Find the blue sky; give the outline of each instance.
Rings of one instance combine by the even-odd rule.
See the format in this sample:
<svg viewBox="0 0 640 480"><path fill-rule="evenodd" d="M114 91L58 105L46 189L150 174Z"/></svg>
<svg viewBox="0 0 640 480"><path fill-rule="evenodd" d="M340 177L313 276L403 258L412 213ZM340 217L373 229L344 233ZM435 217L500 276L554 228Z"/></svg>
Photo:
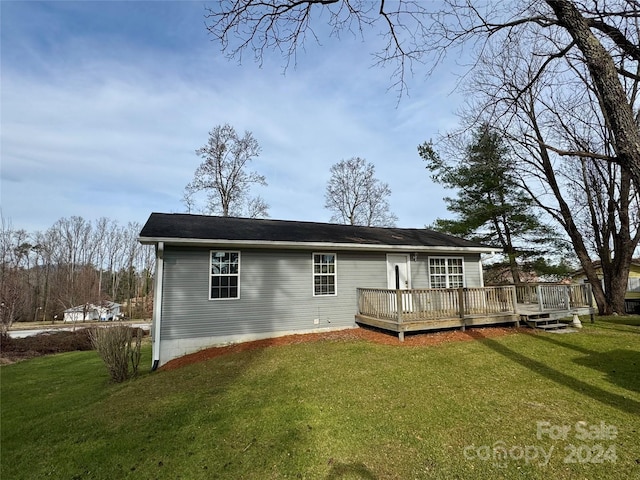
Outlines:
<svg viewBox="0 0 640 480"><path fill-rule="evenodd" d="M455 112L462 99L454 91L453 58L427 79L419 69L409 81L409 95L399 100L391 85L391 71L372 66L372 42L379 41L372 31L364 43L360 38L323 39L321 46L310 44L297 56L297 64L283 72L284 59L274 53L266 58L261 68L248 57L241 64L226 59L204 29L205 2L81 2L71 1L26 2L0 1L1 67L1 206L3 216L17 228L44 230L60 218L77 215L91 221L104 216L126 223L132 221L143 223L151 212L183 212L182 192L200 161L194 151L206 143L209 129L227 122L240 131L251 130L263 151L251 167L267 177L268 186L253 190L270 204L270 218L327 222L331 215L324 207L324 194L331 164L357 155L375 164L377 176L393 190L389 201L401 227L421 227L448 215L442 197L451 194L432 182L417 152L417 145L457 125Z"/></svg>

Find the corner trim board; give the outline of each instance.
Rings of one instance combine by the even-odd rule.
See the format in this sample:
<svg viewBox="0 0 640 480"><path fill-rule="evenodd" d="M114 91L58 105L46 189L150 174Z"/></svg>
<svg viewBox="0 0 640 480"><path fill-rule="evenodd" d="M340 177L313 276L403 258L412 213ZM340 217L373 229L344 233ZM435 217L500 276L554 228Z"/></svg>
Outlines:
<svg viewBox="0 0 640 480"><path fill-rule="evenodd" d="M156 250L156 270L154 290L154 300L152 320L152 330L153 334L152 339L152 365L157 365L160 360L160 340L162 309L163 272L164 268L163 262L164 252L164 242L161 241L157 243Z"/></svg>

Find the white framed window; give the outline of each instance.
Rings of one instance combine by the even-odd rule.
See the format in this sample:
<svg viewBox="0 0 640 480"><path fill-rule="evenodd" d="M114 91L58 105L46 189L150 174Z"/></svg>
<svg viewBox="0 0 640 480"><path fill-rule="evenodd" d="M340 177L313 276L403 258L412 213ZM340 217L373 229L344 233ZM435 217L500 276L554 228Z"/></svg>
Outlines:
<svg viewBox="0 0 640 480"><path fill-rule="evenodd" d="M335 253L312 253L313 265L313 296L333 296L337 295L337 280L336 269L337 265Z"/></svg>
<svg viewBox="0 0 640 480"><path fill-rule="evenodd" d="M236 251L210 251L210 300L228 299L235 299L239 298L240 290L239 278L240 272L240 252Z"/></svg>
<svg viewBox="0 0 640 480"><path fill-rule="evenodd" d="M429 280L431 288L459 288L464 286L464 279L463 258L451 257L429 257Z"/></svg>
<svg viewBox="0 0 640 480"><path fill-rule="evenodd" d="M629 277L628 280L628 284L627 291L632 292L640 292L640 277Z"/></svg>

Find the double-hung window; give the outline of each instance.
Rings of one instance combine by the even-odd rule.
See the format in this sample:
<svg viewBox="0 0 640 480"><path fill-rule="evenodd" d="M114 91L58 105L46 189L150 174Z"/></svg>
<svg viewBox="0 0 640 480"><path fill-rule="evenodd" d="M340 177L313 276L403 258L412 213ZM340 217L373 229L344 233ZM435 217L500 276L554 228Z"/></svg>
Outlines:
<svg viewBox="0 0 640 480"><path fill-rule="evenodd" d="M211 251L210 256L210 299L232 299L239 298L240 252L234 251Z"/></svg>
<svg viewBox="0 0 640 480"><path fill-rule="evenodd" d="M313 253L313 287L314 296L336 295L336 254L332 253Z"/></svg>
<svg viewBox="0 0 640 480"><path fill-rule="evenodd" d="M459 288L464 286L463 259L451 257L429 257L429 279L431 288Z"/></svg>

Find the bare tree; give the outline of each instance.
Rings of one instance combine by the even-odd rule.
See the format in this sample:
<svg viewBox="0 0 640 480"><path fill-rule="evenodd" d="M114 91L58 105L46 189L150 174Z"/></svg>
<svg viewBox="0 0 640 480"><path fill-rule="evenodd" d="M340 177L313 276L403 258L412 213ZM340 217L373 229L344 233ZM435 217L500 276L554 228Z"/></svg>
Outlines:
<svg viewBox="0 0 640 480"><path fill-rule="evenodd" d="M608 2L556 0L517 2L479 2L471 0L446 0L439 2L400 0L394 2L359 0L219 0L217 7L207 10L207 29L230 57L241 59L244 51L250 50L260 62L266 50L273 49L282 52L289 61L309 38L318 42L323 34L337 36L347 33L363 37L368 32L383 35L383 44L373 55L377 64L391 64L395 69L396 85L402 94L406 88L406 74L412 71L416 64L427 63L430 72L451 50L464 45L475 47L476 54L481 55L492 45L509 48L509 42L527 38L526 60L537 65L532 80L570 57L581 64L597 96L601 114L611 130L615 155L604 160L616 163L630 172L636 188L640 190L640 134L638 113L626 93L623 81L640 78L640 39L638 35L640 4L635 0L613 0ZM533 83L515 83L521 94L531 90ZM560 154L573 156L577 151L565 150ZM592 158L600 158L592 152L580 152Z"/></svg>
<svg viewBox="0 0 640 480"><path fill-rule="evenodd" d="M189 214L196 213L195 208L196 210L196 201L193 194L186 189L184 190L181 201L184 205L187 213Z"/></svg>
<svg viewBox="0 0 640 480"><path fill-rule="evenodd" d="M52 296L52 283L51 279L55 268L53 260L54 252L58 245L55 240L49 232L35 232L32 236L34 244L33 250L35 257L36 268L41 270L40 274L36 283L36 287L39 291L41 301L37 303L37 307L42 307L42 319L48 318L54 318L55 302L51 302Z"/></svg>
<svg viewBox="0 0 640 480"><path fill-rule="evenodd" d="M10 221L5 219L0 213L0 330L0 334L4 335L16 319L18 319L27 304L27 299L23 286L28 282L25 276L25 266L26 240L27 236L26 231L14 229Z"/></svg>
<svg viewBox="0 0 640 480"><path fill-rule="evenodd" d="M512 167L520 179L521 187L528 192L535 204L564 229L593 289L600 313L624 313L624 294L632 255L640 240L638 224L638 189L634 188L631 171L617 162L619 147L615 139L616 133L601 109L601 97L580 55L568 54L551 66L548 58L530 58L531 44L537 42L553 46L557 39L540 39L522 34L518 37L487 48L480 57L476 70L467 87L474 97L463 115L465 123L459 134L478 121L489 121L508 138L516 157ZM624 92L628 103L637 109L640 78L623 77ZM593 259L601 261L603 279L599 278ZM448 141L455 145L457 134L448 134Z"/></svg>
<svg viewBox="0 0 640 480"><path fill-rule="evenodd" d="M388 199L391 193L389 186L375 178L375 168L373 164L359 157L355 157L335 163L330 169L331 177L327 185L325 195L325 207L332 212L331 221L354 225L394 227L397 218L390 210Z"/></svg>
<svg viewBox="0 0 640 480"><path fill-rule="evenodd" d="M56 291L58 295L57 300L62 307L67 308L93 301L98 296L97 287L97 275L94 282L87 277L91 274L84 268L94 262L91 238L92 234L92 224L81 217L73 216L69 218L61 218L51 227L50 232L57 243L54 260L57 266L56 270L58 287Z"/></svg>
<svg viewBox="0 0 640 480"><path fill-rule="evenodd" d="M261 153L259 144L250 132L245 132L241 138L232 126L225 124L214 128L209 133L208 144L195 151L203 160L195 172L193 180L185 187L185 202L190 212L194 205L193 196L199 192L204 192L207 196L207 209L208 213L226 216L245 216L253 218L268 217L268 204L260 197L249 197L249 191L252 185L267 185L265 177L253 171L248 171L248 164Z"/></svg>
<svg viewBox="0 0 640 480"><path fill-rule="evenodd" d="M631 260L640 240L640 196L634 193L628 172L615 165L582 158L577 161L567 163L565 176L571 184L568 193L573 195L572 201L574 217L588 248L600 261L605 298L607 303L604 309L624 314L624 305Z"/></svg>

